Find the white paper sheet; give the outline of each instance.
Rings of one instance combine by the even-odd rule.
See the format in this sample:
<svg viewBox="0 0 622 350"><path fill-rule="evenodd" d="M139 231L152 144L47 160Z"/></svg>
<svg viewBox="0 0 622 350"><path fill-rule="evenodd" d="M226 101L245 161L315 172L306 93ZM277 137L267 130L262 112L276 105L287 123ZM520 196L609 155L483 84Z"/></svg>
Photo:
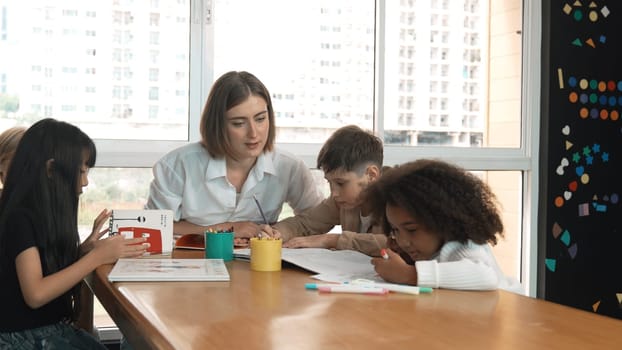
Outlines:
<svg viewBox="0 0 622 350"><path fill-rule="evenodd" d="M359 278L382 281L377 276L371 263L371 257L357 251L349 250L332 250L320 248L282 248L282 260L318 274L311 277L316 279L328 282L344 282ZM236 259L246 260L250 260L250 249L234 249L234 255Z"/></svg>

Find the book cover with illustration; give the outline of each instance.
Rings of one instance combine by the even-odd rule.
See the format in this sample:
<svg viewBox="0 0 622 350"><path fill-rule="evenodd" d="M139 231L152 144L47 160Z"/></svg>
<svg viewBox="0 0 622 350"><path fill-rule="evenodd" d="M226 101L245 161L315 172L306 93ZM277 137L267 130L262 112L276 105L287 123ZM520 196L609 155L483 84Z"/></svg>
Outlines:
<svg viewBox="0 0 622 350"><path fill-rule="evenodd" d="M146 255L171 255L173 247L173 210L147 209L141 210L113 210L109 222L109 234L114 235L118 234L122 235L126 238L134 238L145 237L150 245L147 251Z"/></svg>
<svg viewBox="0 0 622 350"><path fill-rule="evenodd" d="M169 259L119 259L109 274L108 280L112 282L147 281L230 281L230 276L223 259Z"/></svg>

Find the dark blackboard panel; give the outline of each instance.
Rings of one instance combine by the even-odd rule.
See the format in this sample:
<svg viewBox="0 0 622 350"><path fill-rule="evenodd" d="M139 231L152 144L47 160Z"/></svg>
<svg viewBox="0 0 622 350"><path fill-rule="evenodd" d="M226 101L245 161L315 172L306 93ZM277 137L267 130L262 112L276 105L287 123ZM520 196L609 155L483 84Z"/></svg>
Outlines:
<svg viewBox="0 0 622 350"><path fill-rule="evenodd" d="M551 301L622 319L622 307L619 301L622 296L622 197L622 56L619 52L622 48L622 1L545 1L543 5L543 36L542 155L541 178L539 241L545 247L539 251L539 295Z"/></svg>

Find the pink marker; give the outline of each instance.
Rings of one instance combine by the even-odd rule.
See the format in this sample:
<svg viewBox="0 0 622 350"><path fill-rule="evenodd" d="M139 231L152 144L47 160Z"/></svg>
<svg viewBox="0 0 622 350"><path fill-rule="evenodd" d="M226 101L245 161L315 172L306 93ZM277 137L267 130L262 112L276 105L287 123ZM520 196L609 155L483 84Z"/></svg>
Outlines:
<svg viewBox="0 0 622 350"><path fill-rule="evenodd" d="M389 256L387 252L386 253L386 249L381 249L381 255L384 260L388 260L389 258Z"/></svg>

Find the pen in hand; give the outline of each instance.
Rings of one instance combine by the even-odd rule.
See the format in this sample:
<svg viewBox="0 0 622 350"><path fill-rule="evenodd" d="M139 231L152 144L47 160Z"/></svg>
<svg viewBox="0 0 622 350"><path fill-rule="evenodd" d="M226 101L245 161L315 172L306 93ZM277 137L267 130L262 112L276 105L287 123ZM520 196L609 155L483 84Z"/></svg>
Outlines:
<svg viewBox="0 0 622 350"><path fill-rule="evenodd" d="M389 256L387 252L386 253L386 249L382 248L380 252L382 257L384 260L388 260L389 258Z"/></svg>
<svg viewBox="0 0 622 350"><path fill-rule="evenodd" d="M265 225L268 225L268 222L266 217L256 196L257 195L253 194L253 198L262 217L263 221ZM258 237L260 240L262 236L261 231L258 233Z"/></svg>

